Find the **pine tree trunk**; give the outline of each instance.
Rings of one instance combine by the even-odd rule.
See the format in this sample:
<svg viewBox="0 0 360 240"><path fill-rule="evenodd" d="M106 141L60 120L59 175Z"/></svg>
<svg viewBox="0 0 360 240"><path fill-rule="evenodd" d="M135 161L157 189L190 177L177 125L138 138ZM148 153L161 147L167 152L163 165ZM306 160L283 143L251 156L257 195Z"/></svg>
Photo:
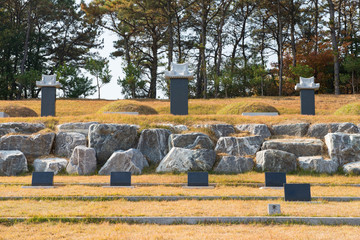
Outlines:
<svg viewBox="0 0 360 240"><path fill-rule="evenodd" d="M340 94L339 83L339 55L338 44L336 36L335 21L335 9L334 4L332 0L327 0L329 4L330 20L329 25L331 33L331 38L333 51L334 71L334 84L335 94L338 95Z"/></svg>

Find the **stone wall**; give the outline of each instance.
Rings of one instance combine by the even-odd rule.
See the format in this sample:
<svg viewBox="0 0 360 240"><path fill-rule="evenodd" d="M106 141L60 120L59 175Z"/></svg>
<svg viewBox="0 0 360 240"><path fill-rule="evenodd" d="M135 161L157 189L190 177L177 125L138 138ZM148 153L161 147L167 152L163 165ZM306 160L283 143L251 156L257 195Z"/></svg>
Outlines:
<svg viewBox="0 0 360 240"><path fill-rule="evenodd" d="M42 124L14 123L0 124L0 175L16 175L27 170L27 165L32 164L37 157L35 169L59 172L66 169L69 173L86 174L93 174L97 170L101 169L101 174L108 174L112 171L130 171L134 174L141 174L144 167L151 166L156 167L156 172L212 171L222 173L241 173L254 170L263 171L293 172L301 170L323 173L333 173L343 168L345 173L360 174L360 135L358 126L352 123L310 124L306 123L286 124L281 124L270 126L263 124L245 124L232 126L227 124L212 124L190 126L163 124L166 129L147 129L139 131L140 126L121 124L101 124L94 122L88 123L70 123L59 125L57 133L36 133L46 127ZM198 127L207 128L211 136L196 131ZM59 163L55 162L49 155L63 158ZM180 133L189 129L195 129L194 133Z"/></svg>

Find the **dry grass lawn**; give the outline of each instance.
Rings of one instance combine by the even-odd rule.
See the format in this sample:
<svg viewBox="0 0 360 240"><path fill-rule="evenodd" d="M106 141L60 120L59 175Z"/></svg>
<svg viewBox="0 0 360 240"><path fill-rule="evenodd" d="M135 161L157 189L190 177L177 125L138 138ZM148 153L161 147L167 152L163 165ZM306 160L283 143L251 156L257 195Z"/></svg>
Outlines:
<svg viewBox="0 0 360 240"><path fill-rule="evenodd" d="M169 114L170 110L170 102L167 100L136 100L143 104L154 108L160 114L151 116L137 115L97 114L97 110L114 101L104 100L77 100L59 99L56 103L56 117L42 117L22 118L0 119L0 122L18 121L33 122L46 122L49 124L71 122L96 121L106 123L127 123L138 124L145 127L156 125L158 123L166 123L185 124L189 125L206 122L209 123L223 122L231 124L252 123L262 123L269 124L299 122L307 122L311 123L326 122L350 122L359 123L360 119L358 115L350 116L336 116L332 114L339 108L349 103L360 101L360 95L342 95L338 96L330 95L316 95L316 116L306 116L300 115L300 100L299 96L285 97L252 97L228 99L210 99L206 100L200 99L189 99L189 116L174 116ZM251 102L266 103L276 107L280 112L281 115L276 117L245 117L237 115L216 115L217 111L233 102ZM41 101L37 100L7 101L0 101L0 107L14 104L30 108L40 115ZM130 100L121 100L125 102Z"/></svg>
<svg viewBox="0 0 360 240"><path fill-rule="evenodd" d="M174 225L170 226L152 225L118 224L100 223L102 224L78 224L56 223L28 224L23 223L10 226L4 226L0 225L0 239L23 239L25 235L27 240L58 239L77 239L81 240L86 239L159 239L224 239L242 239L246 240L263 239L285 240L294 239L332 240L345 239L358 239L359 235L359 227L349 226L317 226L295 225L189 225Z"/></svg>
<svg viewBox="0 0 360 240"><path fill-rule="evenodd" d="M287 183L307 183L330 184L334 185L341 184L360 184L360 176L329 175L323 174L318 176L304 175L291 175L287 174ZM264 173L252 172L241 174L209 174L209 182L224 185L228 184L230 185L244 183L264 183L265 180ZM187 174L145 174L141 175L132 175L132 183L160 183L158 184L180 183L187 184ZM88 176L64 176L56 175L54 178L54 183L63 183L67 184L78 183L101 183L105 184L110 182L110 176L102 176L98 175ZM13 184L31 184L31 175L26 176L22 176L10 177L0 176L0 183Z"/></svg>
<svg viewBox="0 0 360 240"><path fill-rule="evenodd" d="M352 202L285 202L280 200L264 201L245 201L223 200L204 201L188 200L184 200L171 202L165 201L145 201L131 202L123 200L107 201L52 201L44 200L38 201L30 200L14 201L1 201L0 210L1 217L123 217L127 216L136 217L143 217L147 216L160 217L191 216L216 216L221 217L230 216L234 217L239 216L267 216L267 204L274 203L280 204L282 214L287 216L320 217L360 217L360 201Z"/></svg>
<svg viewBox="0 0 360 240"><path fill-rule="evenodd" d="M264 189L260 189L256 187L252 187L240 186L236 187L228 186L222 186L211 189L188 189L180 187L153 186L145 187L137 187L132 189L126 188L108 188L88 186L65 186L49 189L37 189L21 188L21 186L6 186L2 185L0 188L0 197L27 196L47 197L56 196L104 196L276 196L283 197L284 193L284 190ZM324 196L360 197L360 187L351 187L331 186L327 187L319 186L314 186L310 188L312 197Z"/></svg>

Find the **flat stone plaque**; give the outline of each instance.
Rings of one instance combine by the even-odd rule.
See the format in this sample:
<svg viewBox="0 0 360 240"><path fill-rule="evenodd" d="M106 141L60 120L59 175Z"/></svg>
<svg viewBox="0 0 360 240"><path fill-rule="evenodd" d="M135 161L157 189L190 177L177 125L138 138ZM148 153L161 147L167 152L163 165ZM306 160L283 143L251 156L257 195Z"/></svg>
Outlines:
<svg viewBox="0 0 360 240"><path fill-rule="evenodd" d="M283 186L286 182L286 173L282 172L265 172L265 187L283 187Z"/></svg>
<svg viewBox="0 0 360 240"><path fill-rule="evenodd" d="M310 184L284 184L284 195L285 201L311 201L311 195L310 188Z"/></svg>
<svg viewBox="0 0 360 240"><path fill-rule="evenodd" d="M54 172L33 172L32 175L32 186L53 186L53 184Z"/></svg>
<svg viewBox="0 0 360 240"><path fill-rule="evenodd" d="M276 112L244 112L243 111L242 116L277 116L280 115Z"/></svg>
<svg viewBox="0 0 360 240"><path fill-rule="evenodd" d="M131 186L131 172L111 172L110 182L110 186Z"/></svg>
<svg viewBox="0 0 360 240"><path fill-rule="evenodd" d="M188 172L188 185L186 186L209 186L208 181L208 172Z"/></svg>

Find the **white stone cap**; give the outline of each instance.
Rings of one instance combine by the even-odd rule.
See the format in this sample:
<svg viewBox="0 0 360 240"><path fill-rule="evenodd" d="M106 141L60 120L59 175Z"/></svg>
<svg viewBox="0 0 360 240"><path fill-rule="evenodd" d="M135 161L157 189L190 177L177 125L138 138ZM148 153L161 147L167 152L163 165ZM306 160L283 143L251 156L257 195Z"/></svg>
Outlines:
<svg viewBox="0 0 360 240"><path fill-rule="evenodd" d="M165 79L177 78L184 79L193 79L193 75L192 73L188 71L188 63L179 64L175 63L171 63L171 71L165 71Z"/></svg>
<svg viewBox="0 0 360 240"><path fill-rule="evenodd" d="M57 81L56 80L56 75L42 75L42 80L40 81L36 81L36 86L39 87L54 87L58 88L62 87L62 84Z"/></svg>
<svg viewBox="0 0 360 240"><path fill-rule="evenodd" d="M314 77L308 78L306 78L300 77L300 83L296 84L295 89L295 90L310 89L318 90L320 86L320 84L318 83L314 83Z"/></svg>

